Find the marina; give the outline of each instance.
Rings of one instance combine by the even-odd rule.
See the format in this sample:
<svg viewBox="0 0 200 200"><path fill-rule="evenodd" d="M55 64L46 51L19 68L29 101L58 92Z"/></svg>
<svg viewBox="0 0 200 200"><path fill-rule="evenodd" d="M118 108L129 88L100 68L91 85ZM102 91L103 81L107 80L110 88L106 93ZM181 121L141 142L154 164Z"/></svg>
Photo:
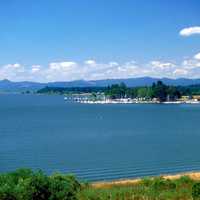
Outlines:
<svg viewBox="0 0 200 200"><path fill-rule="evenodd" d="M200 104L200 101L197 99L183 100L169 101L161 102L156 99L152 100L150 100L136 99L125 98L119 99L107 99L105 98L101 100L91 100L91 98L85 97L76 97L70 96L72 97L64 97L64 99L65 101L81 103L86 104Z"/></svg>

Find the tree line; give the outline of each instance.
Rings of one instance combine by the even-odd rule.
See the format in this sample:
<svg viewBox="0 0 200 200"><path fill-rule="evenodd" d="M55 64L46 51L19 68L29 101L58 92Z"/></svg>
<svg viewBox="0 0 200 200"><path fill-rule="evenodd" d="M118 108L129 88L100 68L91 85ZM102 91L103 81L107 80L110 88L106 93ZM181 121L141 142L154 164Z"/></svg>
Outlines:
<svg viewBox="0 0 200 200"><path fill-rule="evenodd" d="M111 99L126 98L142 98L148 100L155 98L162 102L162 101L171 100L175 100L181 97L181 92L177 87L173 86L169 86L165 85L162 81L158 81L157 83L153 83L152 86L138 87L131 88L127 87L124 83L118 84L113 85L108 87L105 92L105 95L110 97Z"/></svg>
<svg viewBox="0 0 200 200"><path fill-rule="evenodd" d="M150 99L156 98L160 101L164 101L168 100L172 101L177 99L181 97L181 96L185 96L200 95L200 85L180 86L170 86L165 84L161 81L157 81L159 82L154 83L150 86L132 87L127 87L124 83L116 84L106 87L46 87L41 89L37 91L37 93L42 94L78 94L89 93L93 94L98 93L104 93L106 97L113 99L124 98L143 98L147 100L152 100Z"/></svg>
<svg viewBox="0 0 200 200"><path fill-rule="evenodd" d="M37 93L42 94L62 94L60 95L65 94L74 94L74 93L78 94L87 93L91 93L104 92L106 89L106 87L51 87L47 86L37 91Z"/></svg>

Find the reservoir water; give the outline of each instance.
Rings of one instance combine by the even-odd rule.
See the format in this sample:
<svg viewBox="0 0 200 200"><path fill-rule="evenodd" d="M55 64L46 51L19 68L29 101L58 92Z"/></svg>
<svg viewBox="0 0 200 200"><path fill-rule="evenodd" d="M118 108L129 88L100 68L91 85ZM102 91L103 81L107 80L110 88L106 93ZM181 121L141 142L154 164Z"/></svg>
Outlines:
<svg viewBox="0 0 200 200"><path fill-rule="evenodd" d="M81 179L91 181L138 177L180 172L200 170L200 105L141 105L137 104L105 105L91 105L65 102L62 96L13 95L0 95L0 172L6 172L21 168L41 169L49 174L53 172L74 173Z"/></svg>

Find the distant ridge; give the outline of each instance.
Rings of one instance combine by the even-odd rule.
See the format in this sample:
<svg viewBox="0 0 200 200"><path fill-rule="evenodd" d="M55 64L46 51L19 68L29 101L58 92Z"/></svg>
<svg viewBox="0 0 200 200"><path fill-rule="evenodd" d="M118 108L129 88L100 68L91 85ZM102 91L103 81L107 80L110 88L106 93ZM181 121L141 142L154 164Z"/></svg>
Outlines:
<svg viewBox="0 0 200 200"><path fill-rule="evenodd" d="M147 86L152 85L152 83L157 81L160 80L164 82L165 84L179 86L177 85L184 86L198 84L200 84L200 79L194 79L180 78L176 79L164 78L141 77L139 78L118 79L93 80L78 80L66 82L56 82L42 83L26 81L19 82L15 82L5 79L0 81L0 91L14 92L21 91L32 90L34 91L42 88L46 86L55 87L104 87L109 85L121 83L121 82L125 83L128 87Z"/></svg>

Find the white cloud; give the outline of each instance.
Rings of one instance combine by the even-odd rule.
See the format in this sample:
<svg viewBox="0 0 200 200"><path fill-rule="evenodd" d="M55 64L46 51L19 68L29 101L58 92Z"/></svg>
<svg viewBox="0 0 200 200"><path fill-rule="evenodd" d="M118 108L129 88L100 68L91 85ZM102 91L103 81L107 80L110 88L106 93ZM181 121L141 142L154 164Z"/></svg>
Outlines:
<svg viewBox="0 0 200 200"><path fill-rule="evenodd" d="M13 69L11 68L15 69L19 69L23 66L18 63L14 63L16 64L8 64L4 66L4 68L8 68Z"/></svg>
<svg viewBox="0 0 200 200"><path fill-rule="evenodd" d="M194 58L198 60L200 60L200 53L199 53L195 55Z"/></svg>
<svg viewBox="0 0 200 200"><path fill-rule="evenodd" d="M24 66L18 63L14 63L16 64L8 64L1 67L0 68L0 79L4 79L17 80L21 80L21 77L23 80L25 74L25 70Z"/></svg>
<svg viewBox="0 0 200 200"><path fill-rule="evenodd" d="M200 66L200 60L194 59L187 59L189 60L185 60L182 62L182 66L186 69L190 69L199 68Z"/></svg>
<svg viewBox="0 0 200 200"><path fill-rule="evenodd" d="M109 64L111 67L114 66L118 66L120 64L116 62L109 62Z"/></svg>
<svg viewBox="0 0 200 200"><path fill-rule="evenodd" d="M20 68L22 66L18 63L14 63L16 64L10 64L7 66L15 68Z"/></svg>
<svg viewBox="0 0 200 200"><path fill-rule="evenodd" d="M146 76L161 77L178 78L176 77L200 78L200 63L199 54L197 54L192 57L184 60L179 63L168 61L159 60L155 60L145 63L138 63L134 61L130 61L122 63L116 62L116 61L101 63L94 60L87 60L80 63L74 61L52 62L45 66L37 65L27 66L17 63L0 66L0 79L7 79L15 81L21 81L25 80L32 81L44 82L59 81L69 81L81 79L90 80L108 79L125 78L130 78Z"/></svg>
<svg viewBox="0 0 200 200"><path fill-rule="evenodd" d="M96 63L96 61L92 60L86 60L84 63L87 65L95 65Z"/></svg>
<svg viewBox="0 0 200 200"><path fill-rule="evenodd" d="M173 72L174 75L177 76L182 76L180 77L187 75L188 74L188 70L184 69L175 69Z"/></svg>
<svg viewBox="0 0 200 200"><path fill-rule="evenodd" d="M195 27L190 27L182 29L179 33L181 36L190 36L196 34L200 34L200 26L193 26Z"/></svg>
<svg viewBox="0 0 200 200"><path fill-rule="evenodd" d="M175 64L171 63L172 62L167 62L155 61L151 61L150 65L151 64L153 68L153 69L168 70L175 67Z"/></svg>
<svg viewBox="0 0 200 200"><path fill-rule="evenodd" d="M58 62L50 63L49 65L50 69L55 70L69 70L73 69L76 65L76 63L74 62L70 62L64 61L66 62Z"/></svg>
<svg viewBox="0 0 200 200"><path fill-rule="evenodd" d="M34 73L39 72L41 70L41 66L39 65L32 65L31 72Z"/></svg>

